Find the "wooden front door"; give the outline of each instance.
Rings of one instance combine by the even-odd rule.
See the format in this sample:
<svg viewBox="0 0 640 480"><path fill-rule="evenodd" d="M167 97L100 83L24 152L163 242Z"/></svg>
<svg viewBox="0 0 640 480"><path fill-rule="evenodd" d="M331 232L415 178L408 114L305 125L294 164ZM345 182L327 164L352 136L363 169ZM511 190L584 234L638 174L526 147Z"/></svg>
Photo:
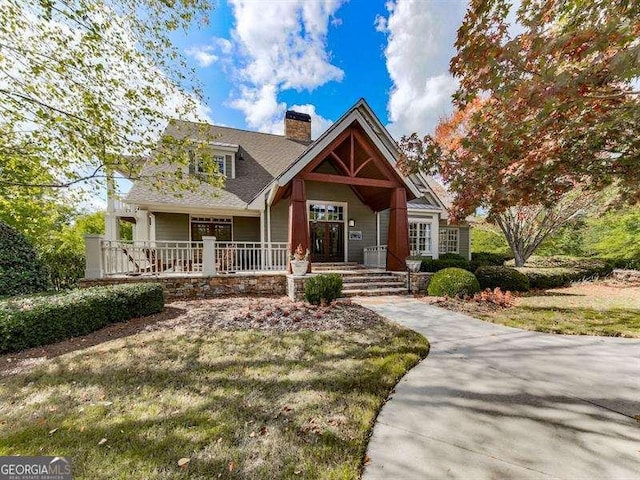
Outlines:
<svg viewBox="0 0 640 480"><path fill-rule="evenodd" d="M310 226L311 246L310 250L312 262L344 262L344 222L328 222L310 222Z"/></svg>

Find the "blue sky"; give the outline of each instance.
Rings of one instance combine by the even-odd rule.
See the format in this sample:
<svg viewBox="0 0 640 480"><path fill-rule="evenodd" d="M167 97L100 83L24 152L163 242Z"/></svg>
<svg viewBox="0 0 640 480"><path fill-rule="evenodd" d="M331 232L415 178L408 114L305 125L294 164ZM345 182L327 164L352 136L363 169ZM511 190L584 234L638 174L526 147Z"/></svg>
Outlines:
<svg viewBox="0 0 640 480"><path fill-rule="evenodd" d="M203 85L208 116L214 123L281 134L284 110L291 108L311 114L315 137L359 98L364 96L395 137L416 131L424 134L432 131L438 119L450 112L450 96L455 88L455 82L448 73L448 63L454 52L453 43L467 3L459 0L395 0L386 2L370 0L219 0L206 28L197 28L175 38L176 44L186 55Z"/></svg>

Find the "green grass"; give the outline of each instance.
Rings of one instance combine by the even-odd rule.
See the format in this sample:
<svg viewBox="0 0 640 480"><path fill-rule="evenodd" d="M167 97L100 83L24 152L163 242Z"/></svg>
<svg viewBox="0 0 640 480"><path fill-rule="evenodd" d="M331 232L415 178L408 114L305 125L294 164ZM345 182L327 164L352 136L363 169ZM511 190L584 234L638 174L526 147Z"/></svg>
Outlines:
<svg viewBox="0 0 640 480"><path fill-rule="evenodd" d="M640 287L619 287L600 282L583 282L564 288L533 292L517 299L516 306L491 312L480 311L468 313L481 319L509 326L543 332L565 334L640 337Z"/></svg>
<svg viewBox="0 0 640 480"><path fill-rule="evenodd" d="M530 307L514 307L496 312L475 314L481 319L509 326L542 332L563 334L640 337L640 310L622 309L599 310L586 308Z"/></svg>
<svg viewBox="0 0 640 480"><path fill-rule="evenodd" d="M283 333L251 330L237 331L170 329L133 335L55 358L46 364L0 378L0 455L44 455L71 456L75 479L259 478L297 478L357 479L374 419L388 393L400 377L428 353L428 343L420 334L386 323L380 323L366 331L339 331ZM176 462L183 457L191 458L187 469L181 469Z"/></svg>

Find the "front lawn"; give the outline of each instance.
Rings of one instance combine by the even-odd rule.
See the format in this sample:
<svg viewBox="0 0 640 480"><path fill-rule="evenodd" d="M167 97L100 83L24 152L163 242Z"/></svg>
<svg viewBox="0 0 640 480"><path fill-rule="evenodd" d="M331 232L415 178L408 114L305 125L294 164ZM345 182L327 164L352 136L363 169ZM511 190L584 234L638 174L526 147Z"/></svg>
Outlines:
<svg viewBox="0 0 640 480"><path fill-rule="evenodd" d="M513 327L543 332L565 334L640 337L640 287L632 286L613 285L604 281L576 283L570 287L540 291L534 291L515 298L515 305L507 308L490 308L486 305L466 301L448 300L439 302L440 306L463 312L480 319Z"/></svg>
<svg viewBox="0 0 640 480"><path fill-rule="evenodd" d="M53 358L39 359L40 350L2 358L0 384L0 455L70 455L76 479L245 478L358 478L373 420L395 382L428 353L428 344L422 336L388 322L357 305L344 305L325 309L289 308L286 300L235 299L173 303L164 313L141 322L131 322L139 332L127 331L127 324L116 325L44 352L48 356L75 349Z"/></svg>

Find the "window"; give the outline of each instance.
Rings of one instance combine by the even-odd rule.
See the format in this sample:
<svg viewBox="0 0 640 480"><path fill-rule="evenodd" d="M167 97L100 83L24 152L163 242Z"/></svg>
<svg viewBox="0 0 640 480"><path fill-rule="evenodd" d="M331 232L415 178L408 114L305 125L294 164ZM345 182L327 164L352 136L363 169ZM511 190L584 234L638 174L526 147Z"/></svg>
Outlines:
<svg viewBox="0 0 640 480"><path fill-rule="evenodd" d="M431 222L415 221L409 220L409 238L411 254L414 255L420 255L432 253L432 245Z"/></svg>
<svg viewBox="0 0 640 480"><path fill-rule="evenodd" d="M459 253L458 244L458 228L441 228L439 234L439 254L452 253Z"/></svg>
<svg viewBox="0 0 640 480"><path fill-rule="evenodd" d="M192 150L190 153L190 160L193 165L193 172L199 174L209 174L207 167L207 160L203 158L195 159L195 154ZM217 172L222 175L226 177L226 163L224 155L214 155L212 159L213 163L217 168Z"/></svg>
<svg viewBox="0 0 640 480"><path fill-rule="evenodd" d="M232 218L197 217L191 217L191 241L202 241L202 236L212 236L216 237L216 241L232 241Z"/></svg>
<svg viewBox="0 0 640 480"><path fill-rule="evenodd" d="M314 221L344 221L344 208L343 206L328 204L309 204L309 220Z"/></svg>

